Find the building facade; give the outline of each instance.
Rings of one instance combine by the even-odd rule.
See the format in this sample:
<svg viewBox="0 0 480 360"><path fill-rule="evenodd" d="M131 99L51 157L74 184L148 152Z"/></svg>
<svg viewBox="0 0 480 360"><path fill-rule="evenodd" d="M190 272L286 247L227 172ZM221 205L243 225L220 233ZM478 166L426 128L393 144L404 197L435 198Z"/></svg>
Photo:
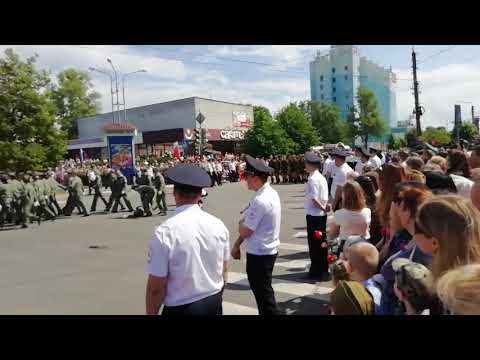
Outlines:
<svg viewBox="0 0 480 360"><path fill-rule="evenodd" d="M170 151L174 143L178 143L183 152L189 152L195 139L193 130L200 127L196 119L200 112L205 118L201 128L207 129L207 139L214 150L225 152L234 152L243 138L244 134L250 127L253 122L253 107L249 105L231 103L196 97L189 98L160 103L128 109L120 114L121 122L132 124L136 127L137 133L135 137L136 151L137 155L156 155L160 156L166 151ZM105 158L106 150L106 136L105 127L113 123L113 115L111 112L77 120L79 135L79 139L69 140L68 147L71 156L78 157L81 152L88 157L98 157Z"/></svg>
<svg viewBox="0 0 480 360"><path fill-rule="evenodd" d="M389 135L391 128L396 126L397 122L396 89L396 76L391 69L384 68L374 63L361 55L358 47L351 45L333 45L327 54L322 55L318 53L314 60L310 64L310 77L311 99L323 103L333 104L339 107L343 119L347 118L350 110L356 103L357 89L363 86L373 92L378 102L381 115L385 121L387 131L384 139Z"/></svg>

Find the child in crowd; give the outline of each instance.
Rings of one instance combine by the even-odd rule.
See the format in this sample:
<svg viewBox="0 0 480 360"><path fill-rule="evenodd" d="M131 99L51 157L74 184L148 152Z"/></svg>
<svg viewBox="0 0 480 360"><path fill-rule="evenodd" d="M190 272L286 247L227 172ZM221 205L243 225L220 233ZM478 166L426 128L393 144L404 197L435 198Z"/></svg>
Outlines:
<svg viewBox="0 0 480 360"><path fill-rule="evenodd" d="M428 309L434 300L433 289L433 277L431 271L422 264L412 262L408 259L403 258L399 258L393 261L392 266L395 272L395 280L394 291L397 297L404 307L406 315L428 315Z"/></svg>

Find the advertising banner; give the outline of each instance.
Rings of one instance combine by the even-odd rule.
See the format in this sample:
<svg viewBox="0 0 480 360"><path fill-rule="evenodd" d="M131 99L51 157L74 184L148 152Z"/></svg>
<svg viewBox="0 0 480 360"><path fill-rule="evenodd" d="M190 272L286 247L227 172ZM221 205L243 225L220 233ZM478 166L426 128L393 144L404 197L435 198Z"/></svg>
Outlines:
<svg viewBox="0 0 480 360"><path fill-rule="evenodd" d="M134 152L132 144L133 136L107 136L108 145L109 157L110 166L115 169L120 169L125 177L133 177L135 173L134 166Z"/></svg>
<svg viewBox="0 0 480 360"><path fill-rule="evenodd" d="M233 127L236 128L250 128L251 124L251 120L248 115L247 112L241 111L234 111L232 112L233 122Z"/></svg>

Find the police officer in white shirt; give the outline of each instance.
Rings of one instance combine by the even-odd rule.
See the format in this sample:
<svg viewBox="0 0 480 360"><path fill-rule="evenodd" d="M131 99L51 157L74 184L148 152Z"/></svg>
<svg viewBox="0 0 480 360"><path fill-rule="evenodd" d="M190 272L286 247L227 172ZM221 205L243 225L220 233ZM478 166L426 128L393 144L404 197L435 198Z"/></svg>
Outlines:
<svg viewBox="0 0 480 360"><path fill-rule="evenodd" d="M373 156L372 156L371 160L372 162L375 166L375 168L381 168L382 166L382 161L378 155L380 152L381 154L380 150L375 149L377 148L370 147L369 149Z"/></svg>
<svg viewBox="0 0 480 360"><path fill-rule="evenodd" d="M265 165L262 161L246 155L245 179L249 189L256 192L244 214L244 219L239 222L239 236L232 248L232 258L239 260L241 256L240 246L245 240L246 244L247 260L246 269L249 283L255 297L260 315L276 315L280 313L276 302L272 285L272 274L278 250L281 220L281 203L277 192L268 184L268 176L272 173L273 169Z"/></svg>
<svg viewBox="0 0 480 360"><path fill-rule="evenodd" d="M332 154L334 158L334 165L332 168L332 182L330 196L331 201L333 210L336 211L341 203L341 196L343 187L347 181L349 174L353 173L353 169L346 163L346 158L348 155L345 151L340 149L336 149Z"/></svg>
<svg viewBox="0 0 480 360"><path fill-rule="evenodd" d="M147 271L149 275L146 293L146 312L150 315L158 314L160 307L164 304L162 315L222 315L222 295L225 282L229 256L229 233L222 221L202 210L198 204L202 197L202 189L211 186L211 180L207 173L197 166L190 164L179 164L167 170L165 175L174 185L173 193L177 207L173 216L157 228L150 243L149 248Z"/></svg>
<svg viewBox="0 0 480 360"><path fill-rule="evenodd" d="M365 166L370 166L377 167L372 162L370 158L371 158L372 154L368 152L368 150L361 147L357 147L355 150L356 155L359 159L356 164L355 167L355 172L359 175L363 175L363 170Z"/></svg>
<svg viewBox="0 0 480 360"><path fill-rule="evenodd" d="M314 152L307 152L305 155L305 170L309 175L307 184L305 186L305 198L304 207L306 212L307 234L310 260L311 264L308 277L323 280L327 280L328 274L328 263L327 259L328 251L326 237L327 214L329 210L328 199L328 185L326 179L319 171L321 159ZM315 237L315 231L321 231L322 235L320 239Z"/></svg>

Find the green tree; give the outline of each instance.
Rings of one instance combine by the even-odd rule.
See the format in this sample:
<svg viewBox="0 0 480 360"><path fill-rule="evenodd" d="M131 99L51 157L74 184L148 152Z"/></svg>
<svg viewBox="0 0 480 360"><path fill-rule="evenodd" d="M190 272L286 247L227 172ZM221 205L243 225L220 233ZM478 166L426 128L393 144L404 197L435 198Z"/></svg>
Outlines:
<svg viewBox="0 0 480 360"><path fill-rule="evenodd" d="M293 140L294 146L293 151L296 153L303 153L308 150L311 146L318 145L320 140L309 118L308 113L302 105L302 103L299 105L295 103L290 103L290 104L280 110L280 111L276 116L276 120L281 127L282 127L289 138Z"/></svg>
<svg viewBox="0 0 480 360"><path fill-rule="evenodd" d="M274 119L267 108L259 106L254 106L254 120L252 128L246 132L243 147L244 152L256 157L257 156L267 156L272 155L287 154L292 152L295 145L285 132Z"/></svg>
<svg viewBox="0 0 480 360"><path fill-rule="evenodd" d="M340 110L337 105L323 104L313 101L310 103L311 111L312 126L316 129L321 141L327 144L332 144L340 142L347 142L346 135L346 124L342 119Z"/></svg>
<svg viewBox="0 0 480 360"><path fill-rule="evenodd" d="M412 129L414 128L408 130L405 136L406 142L408 147L413 147L418 144L419 141L417 136L416 129Z"/></svg>
<svg viewBox="0 0 480 360"><path fill-rule="evenodd" d="M392 150L397 150L407 146L407 143L405 139L401 137L397 138L395 137L391 134L389 138L389 141L388 148Z"/></svg>
<svg viewBox="0 0 480 360"><path fill-rule="evenodd" d="M439 145L444 146L450 143L451 141L451 137L448 131L443 127L436 128L432 127L427 127L419 138L422 142L434 143L435 145Z"/></svg>
<svg viewBox="0 0 480 360"><path fill-rule="evenodd" d="M359 87L356 99L358 104L351 109L351 114L347 120L347 122L349 129L348 133L350 138L354 140L357 136L361 137L364 143L365 147L368 147L368 140L370 136L376 136L378 137L383 136L386 131L384 119L381 117L377 100L372 92L365 88Z"/></svg>
<svg viewBox="0 0 480 360"><path fill-rule="evenodd" d="M100 109L100 104L98 101L100 98L100 94L94 91L89 74L85 72L78 71L74 69L67 69L58 74L57 79L58 85L52 89L52 95L57 107L57 120L67 135L68 139L74 139L78 137L77 119L95 115Z"/></svg>
<svg viewBox="0 0 480 360"><path fill-rule="evenodd" d="M460 139L464 139L468 141L472 141L478 134L478 132L476 128L472 123L465 122L461 124L459 131L459 135ZM451 136L453 139L457 139L457 126L455 126L451 132Z"/></svg>
<svg viewBox="0 0 480 360"><path fill-rule="evenodd" d="M63 132L56 127L55 121L56 107L49 95L50 81L48 72L37 70L35 66L37 56L31 57L24 61L11 49L6 49L4 58L0 58L0 169L24 170L33 169L39 169L46 165L54 165L61 159L66 150L65 140Z"/></svg>

